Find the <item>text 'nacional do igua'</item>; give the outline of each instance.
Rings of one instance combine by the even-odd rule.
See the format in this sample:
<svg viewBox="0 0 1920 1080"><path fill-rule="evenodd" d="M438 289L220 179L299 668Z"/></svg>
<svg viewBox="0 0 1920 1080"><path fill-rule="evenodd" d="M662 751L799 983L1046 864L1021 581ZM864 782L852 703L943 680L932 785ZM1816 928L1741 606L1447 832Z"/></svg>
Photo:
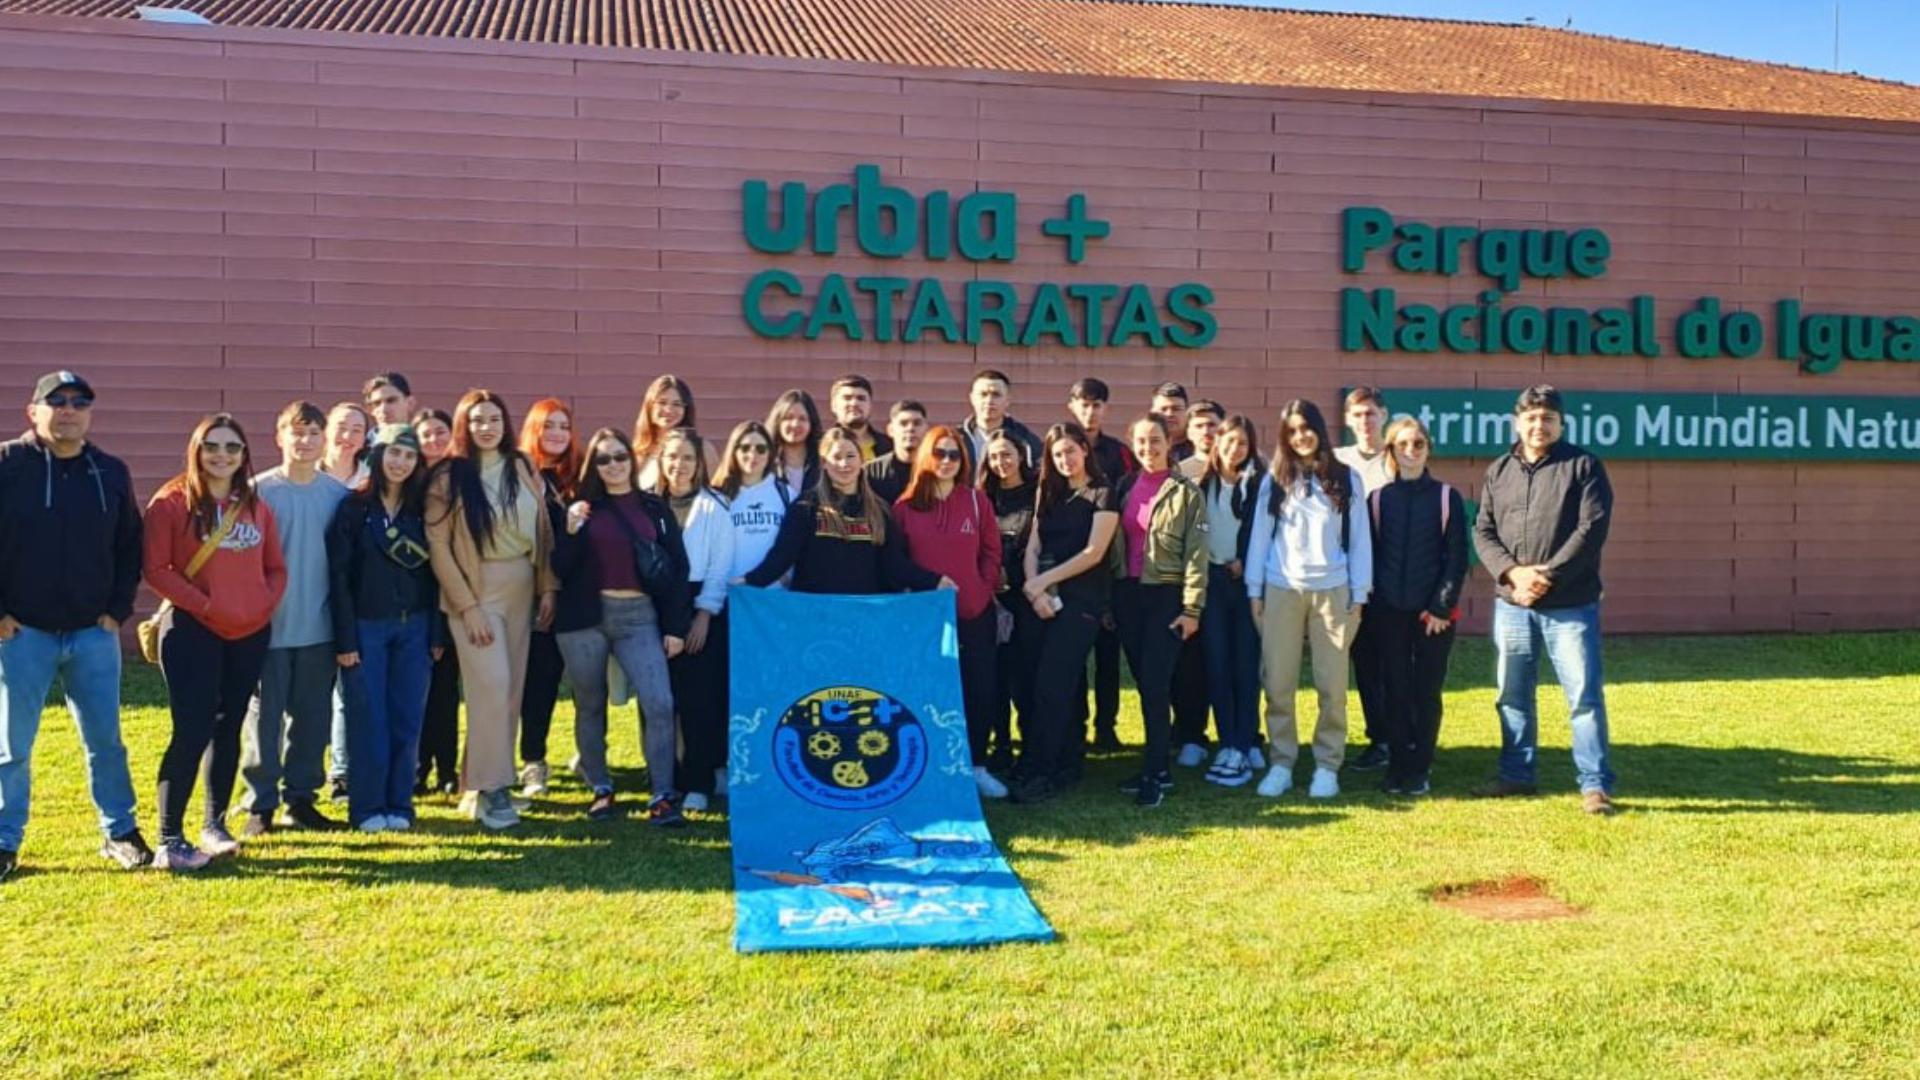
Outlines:
<svg viewBox="0 0 1920 1080"><path fill-rule="evenodd" d="M816 340L831 332L847 341L989 343L989 326L1006 346L1093 348L1128 346L1201 348L1216 337L1212 289L1192 281L1158 289L1143 283L1077 282L1024 284L986 278L944 283L940 278L828 273L810 282L781 267L756 272L743 289L742 310L749 327L762 337ZM767 181L750 179L741 186L745 239L752 250L777 256L806 251L829 258L840 253L846 218L859 253L872 258L899 259L915 255L934 263L957 259L976 264L1014 263L1020 254L1021 203L1013 192L979 191L956 197L942 190L921 197L882 182L878 166L862 164L856 168L853 184L832 184L813 194L798 180L781 184L776 215ZM1069 265L1084 262L1089 243L1110 235L1111 223L1089 216L1085 194L1073 194L1061 215L1041 221L1040 236L1064 243Z"/></svg>

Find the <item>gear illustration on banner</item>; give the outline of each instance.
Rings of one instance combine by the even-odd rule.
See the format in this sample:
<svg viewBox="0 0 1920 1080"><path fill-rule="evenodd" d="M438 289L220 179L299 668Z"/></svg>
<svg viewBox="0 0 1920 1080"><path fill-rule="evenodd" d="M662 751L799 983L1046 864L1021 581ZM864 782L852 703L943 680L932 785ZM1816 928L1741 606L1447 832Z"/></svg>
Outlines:
<svg viewBox="0 0 1920 1080"><path fill-rule="evenodd" d="M790 790L812 804L833 809L863 810L883 806L900 798L915 786L926 771L929 755L927 733L911 709L889 694L859 685L836 685L817 690L797 700L782 713L774 734L774 769Z"/></svg>

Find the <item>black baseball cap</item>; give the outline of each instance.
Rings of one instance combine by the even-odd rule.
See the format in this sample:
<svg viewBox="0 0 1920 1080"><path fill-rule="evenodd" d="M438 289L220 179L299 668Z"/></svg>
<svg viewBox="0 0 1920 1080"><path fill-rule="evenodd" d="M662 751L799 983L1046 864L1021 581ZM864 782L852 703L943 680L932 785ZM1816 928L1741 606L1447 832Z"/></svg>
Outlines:
<svg viewBox="0 0 1920 1080"><path fill-rule="evenodd" d="M31 403L41 403L51 394L62 389L75 389L89 398L95 397L93 389L85 379L70 370L61 370L46 374L38 380Z"/></svg>

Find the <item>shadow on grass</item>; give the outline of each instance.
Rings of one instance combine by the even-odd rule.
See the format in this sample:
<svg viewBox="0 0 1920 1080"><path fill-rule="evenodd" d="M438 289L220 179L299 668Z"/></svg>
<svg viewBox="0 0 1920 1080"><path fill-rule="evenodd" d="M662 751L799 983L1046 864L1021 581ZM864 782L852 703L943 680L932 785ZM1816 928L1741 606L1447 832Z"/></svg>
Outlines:
<svg viewBox="0 0 1920 1080"><path fill-rule="evenodd" d="M1654 744L1614 744L1610 759L1618 778L1616 795L1627 807L1640 800L1659 802L1658 811L1699 814L1770 812L1842 814L1904 814L1920 812L1920 762L1869 756L1816 754L1769 747L1700 747L1658 742ZM1441 749L1434 767L1434 798L1465 797L1468 790L1495 774L1498 754L1493 748ZM1546 750L1537 759L1543 794L1576 792L1571 754L1564 750Z"/></svg>

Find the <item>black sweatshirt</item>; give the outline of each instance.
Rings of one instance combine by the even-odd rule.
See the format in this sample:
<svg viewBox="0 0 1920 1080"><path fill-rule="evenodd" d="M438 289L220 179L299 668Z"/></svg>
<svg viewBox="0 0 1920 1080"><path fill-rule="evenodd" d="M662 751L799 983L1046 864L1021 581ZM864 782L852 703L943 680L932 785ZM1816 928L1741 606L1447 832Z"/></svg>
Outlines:
<svg viewBox="0 0 1920 1080"><path fill-rule="evenodd" d="M1447 509L1446 526L1442 531L1441 486L1428 472L1413 480L1397 480L1377 490L1369 499L1373 520L1373 587L1369 604L1400 612L1426 612L1438 618L1452 619L1467 570L1467 529L1463 499L1456 489L1446 488Z"/></svg>
<svg viewBox="0 0 1920 1080"><path fill-rule="evenodd" d="M379 499L354 494L340 502L325 536L330 577L329 604L336 653L359 652L357 620L378 621L410 616L431 618L429 641L434 647L448 644L446 617L439 609L437 580L427 562L408 570L386 554L397 535L411 539L423 554L428 548L423 514L403 509L397 517L390 519Z"/></svg>
<svg viewBox="0 0 1920 1080"><path fill-rule="evenodd" d="M124 623L131 615L142 566L142 522L128 469L123 462L88 443L75 458L59 459L30 432L13 441L0 444L0 613L29 627L56 634L93 627L103 614Z"/></svg>
<svg viewBox="0 0 1920 1080"><path fill-rule="evenodd" d="M840 512L849 527L845 533L836 530L820 516L816 495L810 493L791 504L772 548L759 566L745 575L747 584L765 588L792 568L791 590L798 592L850 594L871 594L910 589L928 589L937 584L938 577L911 563L898 531L888 521L883 544L875 544L858 495L842 497Z"/></svg>
<svg viewBox="0 0 1920 1080"><path fill-rule="evenodd" d="M1598 601L1603 593L1600 576L1601 550L1607 536L1613 496L1603 464L1587 451L1563 441L1553 445L1540 463L1526 464L1518 446L1488 465L1474 534L1479 557L1496 581L1500 597L1511 601L1511 587L1505 576L1518 565L1546 565L1552 585L1534 608L1573 608Z"/></svg>
<svg viewBox="0 0 1920 1080"><path fill-rule="evenodd" d="M630 543L631 535L623 528L606 496L591 503L591 515L576 535L566 533L566 512L553 502L549 507L555 538L552 566L561 583L552 630L556 633L594 628L600 624L602 614L600 588L589 538L595 530L606 529ZM691 624L693 593L689 586L689 565L680 524L665 499L648 492L637 492L639 507L653 525L657 540L673 564L672 585L658 594L650 593L662 635L684 638Z"/></svg>

